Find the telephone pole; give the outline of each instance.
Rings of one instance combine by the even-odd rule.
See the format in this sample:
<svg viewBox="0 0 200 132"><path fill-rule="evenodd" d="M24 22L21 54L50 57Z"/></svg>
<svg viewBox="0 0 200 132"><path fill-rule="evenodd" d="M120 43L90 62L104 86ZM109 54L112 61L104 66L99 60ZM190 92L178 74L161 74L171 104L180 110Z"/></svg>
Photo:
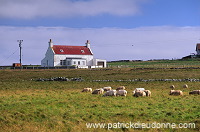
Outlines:
<svg viewBox="0 0 200 132"><path fill-rule="evenodd" d="M20 68L22 71L22 44L23 40L17 40L18 43L19 41L20 54Z"/></svg>

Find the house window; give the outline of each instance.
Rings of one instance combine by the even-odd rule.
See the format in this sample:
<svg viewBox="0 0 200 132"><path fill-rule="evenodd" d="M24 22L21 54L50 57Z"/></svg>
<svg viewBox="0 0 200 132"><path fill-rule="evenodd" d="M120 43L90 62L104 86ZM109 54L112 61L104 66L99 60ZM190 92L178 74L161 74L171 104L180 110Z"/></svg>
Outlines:
<svg viewBox="0 0 200 132"><path fill-rule="evenodd" d="M74 61L74 65L76 65L76 61Z"/></svg>
<svg viewBox="0 0 200 132"><path fill-rule="evenodd" d="M85 65L85 61L82 61L82 64Z"/></svg>
<svg viewBox="0 0 200 132"><path fill-rule="evenodd" d="M60 52L64 52L64 50L62 49L60 49Z"/></svg>
<svg viewBox="0 0 200 132"><path fill-rule="evenodd" d="M80 65L80 61L78 61L78 65Z"/></svg>
<svg viewBox="0 0 200 132"><path fill-rule="evenodd" d="M70 61L67 61L67 65L70 65Z"/></svg>
<svg viewBox="0 0 200 132"><path fill-rule="evenodd" d="M66 65L66 60L60 60L60 65Z"/></svg>
<svg viewBox="0 0 200 132"><path fill-rule="evenodd" d="M81 50L81 53L85 53L85 51L83 50Z"/></svg>
<svg viewBox="0 0 200 132"><path fill-rule="evenodd" d="M66 65L66 60L63 60L63 65Z"/></svg>

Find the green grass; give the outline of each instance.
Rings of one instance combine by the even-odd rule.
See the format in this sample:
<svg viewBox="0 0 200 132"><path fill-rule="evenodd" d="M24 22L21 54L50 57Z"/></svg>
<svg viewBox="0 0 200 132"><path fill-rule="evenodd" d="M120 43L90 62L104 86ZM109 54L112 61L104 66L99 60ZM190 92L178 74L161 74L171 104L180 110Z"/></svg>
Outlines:
<svg viewBox="0 0 200 132"><path fill-rule="evenodd" d="M136 122L151 123L155 122L166 123L196 123L196 129L127 129L123 128L115 129L111 129L110 131L177 131L200 131L200 96L196 95L189 95L188 92L192 90L199 89L200 82L129 82L91 82L92 80L105 79L115 80L120 79L133 79L140 78L144 79L175 78L200 78L200 69L167 69L135 70L127 68L122 69L104 70L89 70L85 69L71 70L25 70L21 71L13 70L0 70L0 131L64 131L107 131L107 129L92 129L86 128L86 123L99 123ZM112 88L116 88L121 85L125 86L128 92L128 97L103 97L100 95L93 95L89 93L82 93L81 90L85 87L91 87L94 89L106 86L111 86ZM41 78L60 77L58 76L71 78L74 77L81 77L86 80L82 82L39 82L34 80ZM136 98L132 96L132 91L137 87L143 87L152 91L152 97L146 97ZM169 86L173 84L184 93L184 96L169 96ZM185 83L189 85L188 89L181 88Z"/></svg>
<svg viewBox="0 0 200 132"><path fill-rule="evenodd" d="M128 62L110 62L108 63L109 67L114 67L112 68L120 66L121 67L126 67L143 68L165 68L182 67L199 67L200 59L198 58L194 59L180 60L160 60L148 61L144 61Z"/></svg>

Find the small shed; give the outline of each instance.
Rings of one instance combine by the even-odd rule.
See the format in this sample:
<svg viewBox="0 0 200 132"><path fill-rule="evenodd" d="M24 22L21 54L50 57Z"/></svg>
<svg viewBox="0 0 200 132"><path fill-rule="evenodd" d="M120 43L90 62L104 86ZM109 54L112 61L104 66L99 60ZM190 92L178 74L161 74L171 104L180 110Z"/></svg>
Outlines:
<svg viewBox="0 0 200 132"><path fill-rule="evenodd" d="M19 63L13 63L13 65L11 66L16 67L21 67L21 64Z"/></svg>
<svg viewBox="0 0 200 132"><path fill-rule="evenodd" d="M196 49L197 55L200 55L200 43L197 43L196 45Z"/></svg>

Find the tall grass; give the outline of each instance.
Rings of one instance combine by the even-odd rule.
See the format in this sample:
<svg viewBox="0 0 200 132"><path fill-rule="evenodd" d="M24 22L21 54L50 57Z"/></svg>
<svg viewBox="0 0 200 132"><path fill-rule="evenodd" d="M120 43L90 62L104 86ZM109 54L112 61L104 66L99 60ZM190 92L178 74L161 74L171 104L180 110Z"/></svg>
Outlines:
<svg viewBox="0 0 200 132"><path fill-rule="evenodd" d="M102 129L86 128L86 123L106 123L129 122L142 122L147 123L156 122L187 123L196 123L196 129L126 129L122 128L116 129L112 129L109 131L181 131L200 131L200 96L190 95L187 93L192 90L199 89L200 82L120 82L92 82L92 80L103 79L117 80L118 79L130 79L141 78L145 79L158 78L200 78L199 69L190 69L186 70L182 69L177 70L171 69L167 69L163 70L159 69L149 70L134 70L126 68L128 69L98 70L79 69L77 70L32 70L14 71L10 70L0 71L0 131L64 131L107 131L107 129ZM90 93L81 93L82 88L87 87L98 88L108 86L115 88L121 85L124 85L128 92L128 97L103 97L100 95L93 95ZM41 78L60 77L58 76L71 78L76 77L81 77L86 81L80 82L58 82L54 81L40 82L34 80ZM143 87L152 91L152 97L146 97L136 98L132 96L132 90L138 87ZM184 93L184 96L169 96L169 86L173 84ZM190 86L187 90L181 87L186 83Z"/></svg>

